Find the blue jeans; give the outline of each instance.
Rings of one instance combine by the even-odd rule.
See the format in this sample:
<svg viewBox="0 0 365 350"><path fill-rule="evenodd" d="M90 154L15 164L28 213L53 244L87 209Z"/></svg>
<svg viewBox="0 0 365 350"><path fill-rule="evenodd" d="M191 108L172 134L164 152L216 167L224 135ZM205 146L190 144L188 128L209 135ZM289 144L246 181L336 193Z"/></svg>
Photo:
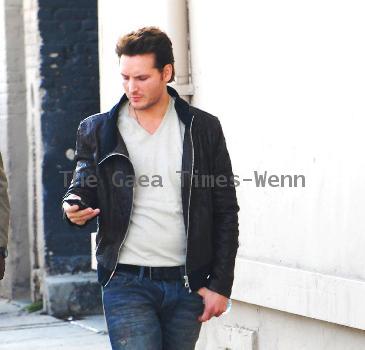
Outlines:
<svg viewBox="0 0 365 350"><path fill-rule="evenodd" d="M116 270L108 285L103 288L103 299L104 311L111 344L113 350L129 349L134 350L193 350L199 335L201 324L197 319L203 312L204 306L202 297L195 292L189 293L188 289L184 287L183 281L164 281L152 280L147 277L143 276L143 269L139 275L129 272Z"/></svg>

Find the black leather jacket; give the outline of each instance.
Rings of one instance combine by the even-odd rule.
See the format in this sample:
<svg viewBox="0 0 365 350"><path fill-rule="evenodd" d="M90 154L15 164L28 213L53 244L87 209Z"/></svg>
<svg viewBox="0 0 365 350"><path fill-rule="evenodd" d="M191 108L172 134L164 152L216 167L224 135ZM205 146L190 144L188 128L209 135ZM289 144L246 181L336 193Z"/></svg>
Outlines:
<svg viewBox="0 0 365 350"><path fill-rule="evenodd" d="M218 118L191 106L178 96L177 92L168 86L168 93L175 98L175 107L179 117L185 125L181 175L183 213L187 239L185 271L185 286L193 291L205 286L222 295L230 297L233 282L235 259L238 246L238 207L230 159L221 126ZM98 265L98 280L104 287L108 284L116 268L119 251L125 240L133 207L134 187L130 180L134 175L133 166L129 158L127 148L117 127L118 112L121 105L128 100L124 94L120 101L107 113L92 115L81 122L77 131L76 154L77 164L71 184L63 199L72 193L79 195L87 204L94 208L99 208L96 257Z"/></svg>

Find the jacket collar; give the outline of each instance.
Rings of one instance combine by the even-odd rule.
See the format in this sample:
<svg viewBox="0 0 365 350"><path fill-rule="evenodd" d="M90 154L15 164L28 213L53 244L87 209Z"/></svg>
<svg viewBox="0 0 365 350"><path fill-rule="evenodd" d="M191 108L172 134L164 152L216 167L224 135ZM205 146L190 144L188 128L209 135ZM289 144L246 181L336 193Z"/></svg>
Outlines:
<svg viewBox="0 0 365 350"><path fill-rule="evenodd" d="M100 131L100 150L98 162L99 164L106 158L114 153L121 154L129 157L128 151L124 141L120 133L117 125L120 107L126 102L129 101L125 93L123 95L117 104L106 114L105 119ZM167 90L170 96L175 97L175 109L180 120L184 123L186 127L189 127L193 117L191 113L189 104L180 97L176 90L169 86L167 86Z"/></svg>

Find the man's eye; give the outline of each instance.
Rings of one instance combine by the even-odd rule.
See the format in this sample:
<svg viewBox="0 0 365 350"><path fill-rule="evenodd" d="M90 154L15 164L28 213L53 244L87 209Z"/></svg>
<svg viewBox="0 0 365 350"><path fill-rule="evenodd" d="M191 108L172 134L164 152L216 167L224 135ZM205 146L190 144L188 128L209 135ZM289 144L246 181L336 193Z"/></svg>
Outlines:
<svg viewBox="0 0 365 350"><path fill-rule="evenodd" d="M143 81L147 80L147 77L140 77L139 80Z"/></svg>

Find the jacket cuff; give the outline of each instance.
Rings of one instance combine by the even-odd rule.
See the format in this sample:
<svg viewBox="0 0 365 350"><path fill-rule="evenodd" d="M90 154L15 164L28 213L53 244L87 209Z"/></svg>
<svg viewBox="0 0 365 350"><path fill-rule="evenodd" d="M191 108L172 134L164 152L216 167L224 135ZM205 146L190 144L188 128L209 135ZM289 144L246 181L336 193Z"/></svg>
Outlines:
<svg viewBox="0 0 365 350"><path fill-rule="evenodd" d="M71 226L72 226L76 227L81 228L85 227L88 223L88 221L85 222L85 224L81 225L76 224L70 221L70 220L67 216L63 208L63 205L62 207L62 211L63 219ZM65 197L62 202L62 206L65 200Z"/></svg>
<svg viewBox="0 0 365 350"><path fill-rule="evenodd" d="M231 283L228 287L227 283L224 283L224 286L218 279L214 279L214 278L210 280L209 283L207 287L208 289L215 292L228 298L230 298L232 289L232 285Z"/></svg>
<svg viewBox="0 0 365 350"><path fill-rule="evenodd" d="M8 251L6 247L0 246L0 257L5 258L8 256Z"/></svg>

